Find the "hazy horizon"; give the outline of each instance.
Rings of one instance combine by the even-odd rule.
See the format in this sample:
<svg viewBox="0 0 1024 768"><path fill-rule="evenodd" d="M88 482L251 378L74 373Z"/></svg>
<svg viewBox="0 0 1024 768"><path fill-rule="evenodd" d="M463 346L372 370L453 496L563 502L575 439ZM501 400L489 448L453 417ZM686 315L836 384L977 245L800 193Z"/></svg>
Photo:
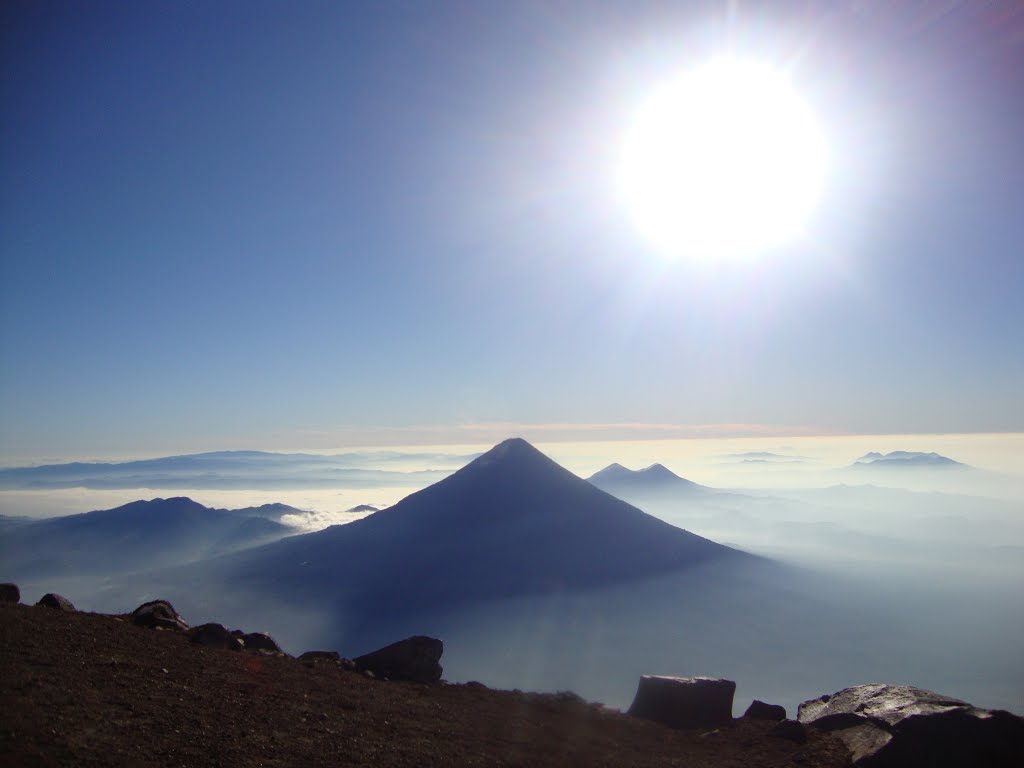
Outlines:
<svg viewBox="0 0 1024 768"><path fill-rule="evenodd" d="M537 447L583 478L614 462L636 470L657 462L693 482L718 488L766 490L816 488L845 484L889 486L921 491L943 491L1016 500L1024 498L1024 433L992 433L988 434L792 436L593 441L536 441ZM0 482L0 514L38 517L105 509L142 498L185 496L215 508L238 508L278 502L316 513L321 524L359 518L344 512L360 504L386 506L444 476L492 446L489 442L452 444L368 446L269 451L281 455L308 453L314 456L343 457L343 468L372 470L344 484L316 488L315 479L302 488L294 488L293 475L263 477L258 487L245 487L245 479L232 480L232 487L209 487L211 479L189 488L187 477L173 486L150 482L115 488L6 489ZM859 473L848 471L849 465L869 451L889 452L894 450L933 451L970 466L971 472ZM161 458L149 452L121 459L131 461ZM747 459L745 454L772 454L779 460ZM378 475L389 478L387 486L373 482Z"/></svg>

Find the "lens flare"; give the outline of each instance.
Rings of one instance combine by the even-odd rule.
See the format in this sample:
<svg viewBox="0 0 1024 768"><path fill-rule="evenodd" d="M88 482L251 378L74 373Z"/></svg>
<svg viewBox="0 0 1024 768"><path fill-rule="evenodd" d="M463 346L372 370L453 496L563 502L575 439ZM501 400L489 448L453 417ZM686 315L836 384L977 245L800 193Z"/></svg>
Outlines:
<svg viewBox="0 0 1024 768"><path fill-rule="evenodd" d="M826 147L813 114L781 73L757 63L722 59L688 72L656 89L642 106L627 135L619 169L619 187L640 231L660 250L673 255L716 257L754 253L778 246L799 235L821 191L826 169Z"/></svg>

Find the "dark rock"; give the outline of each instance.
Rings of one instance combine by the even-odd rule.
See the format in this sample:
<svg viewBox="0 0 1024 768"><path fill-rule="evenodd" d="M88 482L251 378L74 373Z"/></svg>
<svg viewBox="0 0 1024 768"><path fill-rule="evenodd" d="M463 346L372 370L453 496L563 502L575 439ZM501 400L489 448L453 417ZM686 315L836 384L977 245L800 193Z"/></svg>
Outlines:
<svg viewBox="0 0 1024 768"><path fill-rule="evenodd" d="M20 603L20 591L17 585L12 583L0 583L0 602Z"/></svg>
<svg viewBox="0 0 1024 768"><path fill-rule="evenodd" d="M436 683L441 679L442 668L439 662L443 652L443 644L441 640L423 636L414 636L357 658L353 660L357 669L372 672L374 676L396 680L406 680L424 683Z"/></svg>
<svg viewBox="0 0 1024 768"><path fill-rule="evenodd" d="M268 634L255 632L245 634L240 638L246 650L265 651L276 653L282 653L281 649L275 641Z"/></svg>
<svg viewBox="0 0 1024 768"><path fill-rule="evenodd" d="M177 612L169 601L163 600L155 600L144 603L134 610L131 615L131 622L138 626L150 628L168 629L178 631L186 631L190 628Z"/></svg>
<svg viewBox="0 0 1024 768"><path fill-rule="evenodd" d="M759 700L754 700L743 715L744 718L751 719L775 721L784 721L786 718L786 711L784 706L768 704Z"/></svg>
<svg viewBox="0 0 1024 768"><path fill-rule="evenodd" d="M340 654L336 651L308 651L301 654L298 658L302 661L317 661L340 662L341 658Z"/></svg>
<svg viewBox="0 0 1024 768"><path fill-rule="evenodd" d="M873 684L858 686L802 703L797 711L800 722L834 733L849 747L854 765L875 768L898 766L909 768L944 768L956 766L975 766L979 768L1007 768L1024 765L1024 719L1003 711L980 709L960 700L922 689L900 685Z"/></svg>
<svg viewBox="0 0 1024 768"><path fill-rule="evenodd" d="M241 650L243 645L239 638L235 637L222 625L215 623L208 623L192 628L189 632L190 639L194 643L209 647L226 648L232 650Z"/></svg>
<svg viewBox="0 0 1024 768"><path fill-rule="evenodd" d="M67 612L73 612L76 610L73 604L65 597L52 593L47 593L40 599L36 605L56 609Z"/></svg>
<svg viewBox="0 0 1024 768"><path fill-rule="evenodd" d="M806 726L797 721L784 719L779 722L770 730L768 735L772 737L784 739L801 744L806 743L808 737Z"/></svg>
<svg viewBox="0 0 1024 768"><path fill-rule="evenodd" d="M732 703L735 690L735 681L698 677L690 678L644 675L640 680L637 692L628 713L634 716L654 721L676 728L712 727L732 723Z"/></svg>

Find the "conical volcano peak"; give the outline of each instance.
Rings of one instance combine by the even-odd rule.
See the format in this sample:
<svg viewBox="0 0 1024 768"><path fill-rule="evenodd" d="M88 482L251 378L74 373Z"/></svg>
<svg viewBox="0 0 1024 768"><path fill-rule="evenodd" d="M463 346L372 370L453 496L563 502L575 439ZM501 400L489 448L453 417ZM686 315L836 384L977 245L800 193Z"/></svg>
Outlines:
<svg viewBox="0 0 1024 768"><path fill-rule="evenodd" d="M703 489L703 487L676 474L659 462L639 470L631 470L617 463L613 463L588 478L589 482L602 489L613 493L628 489L636 490L651 489L666 490L672 488L680 490L692 490Z"/></svg>
<svg viewBox="0 0 1024 768"><path fill-rule="evenodd" d="M496 464L510 465L531 464L536 463L553 464L552 460L524 439L517 437L504 440L467 465L464 469L488 466Z"/></svg>
<svg viewBox="0 0 1024 768"><path fill-rule="evenodd" d="M651 477L668 478L679 478L679 476L674 473L663 465L659 463L655 463L639 471Z"/></svg>
<svg viewBox="0 0 1024 768"><path fill-rule="evenodd" d="M634 476L634 471L618 463L612 463L592 475L588 480L591 482L604 480L611 481Z"/></svg>
<svg viewBox="0 0 1024 768"><path fill-rule="evenodd" d="M453 605L463 600L545 593L565 589L586 588L669 572L721 557L740 557L739 553L664 522L603 491L563 467L524 440L516 437L502 442L451 475L381 511L357 521L286 541L253 556L250 562L232 576L246 582L301 584L305 592L351 584L352 600L372 606L374 613L388 607L433 604Z"/></svg>
<svg viewBox="0 0 1024 768"><path fill-rule="evenodd" d="M542 456L541 452L524 439L519 437L513 437L507 439L496 445L484 455L504 456L523 455L533 454Z"/></svg>

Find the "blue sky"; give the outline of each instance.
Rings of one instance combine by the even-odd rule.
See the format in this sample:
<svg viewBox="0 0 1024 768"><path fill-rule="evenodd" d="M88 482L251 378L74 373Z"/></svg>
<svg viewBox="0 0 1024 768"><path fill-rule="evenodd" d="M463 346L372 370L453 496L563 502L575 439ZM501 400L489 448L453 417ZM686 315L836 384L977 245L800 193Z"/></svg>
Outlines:
<svg viewBox="0 0 1024 768"><path fill-rule="evenodd" d="M1024 431L1024 249L1024 15L1011 4L864 3L735 4L731 23L724 3L451 3L13 3L0 8L0 449L5 457L145 451L147 446L296 447L308 430L490 423L766 424L825 432ZM718 264L668 260L638 236L611 180L622 137L639 100L655 83L720 51L726 39L742 54L785 66L824 126L833 166L806 240L746 262Z"/></svg>

